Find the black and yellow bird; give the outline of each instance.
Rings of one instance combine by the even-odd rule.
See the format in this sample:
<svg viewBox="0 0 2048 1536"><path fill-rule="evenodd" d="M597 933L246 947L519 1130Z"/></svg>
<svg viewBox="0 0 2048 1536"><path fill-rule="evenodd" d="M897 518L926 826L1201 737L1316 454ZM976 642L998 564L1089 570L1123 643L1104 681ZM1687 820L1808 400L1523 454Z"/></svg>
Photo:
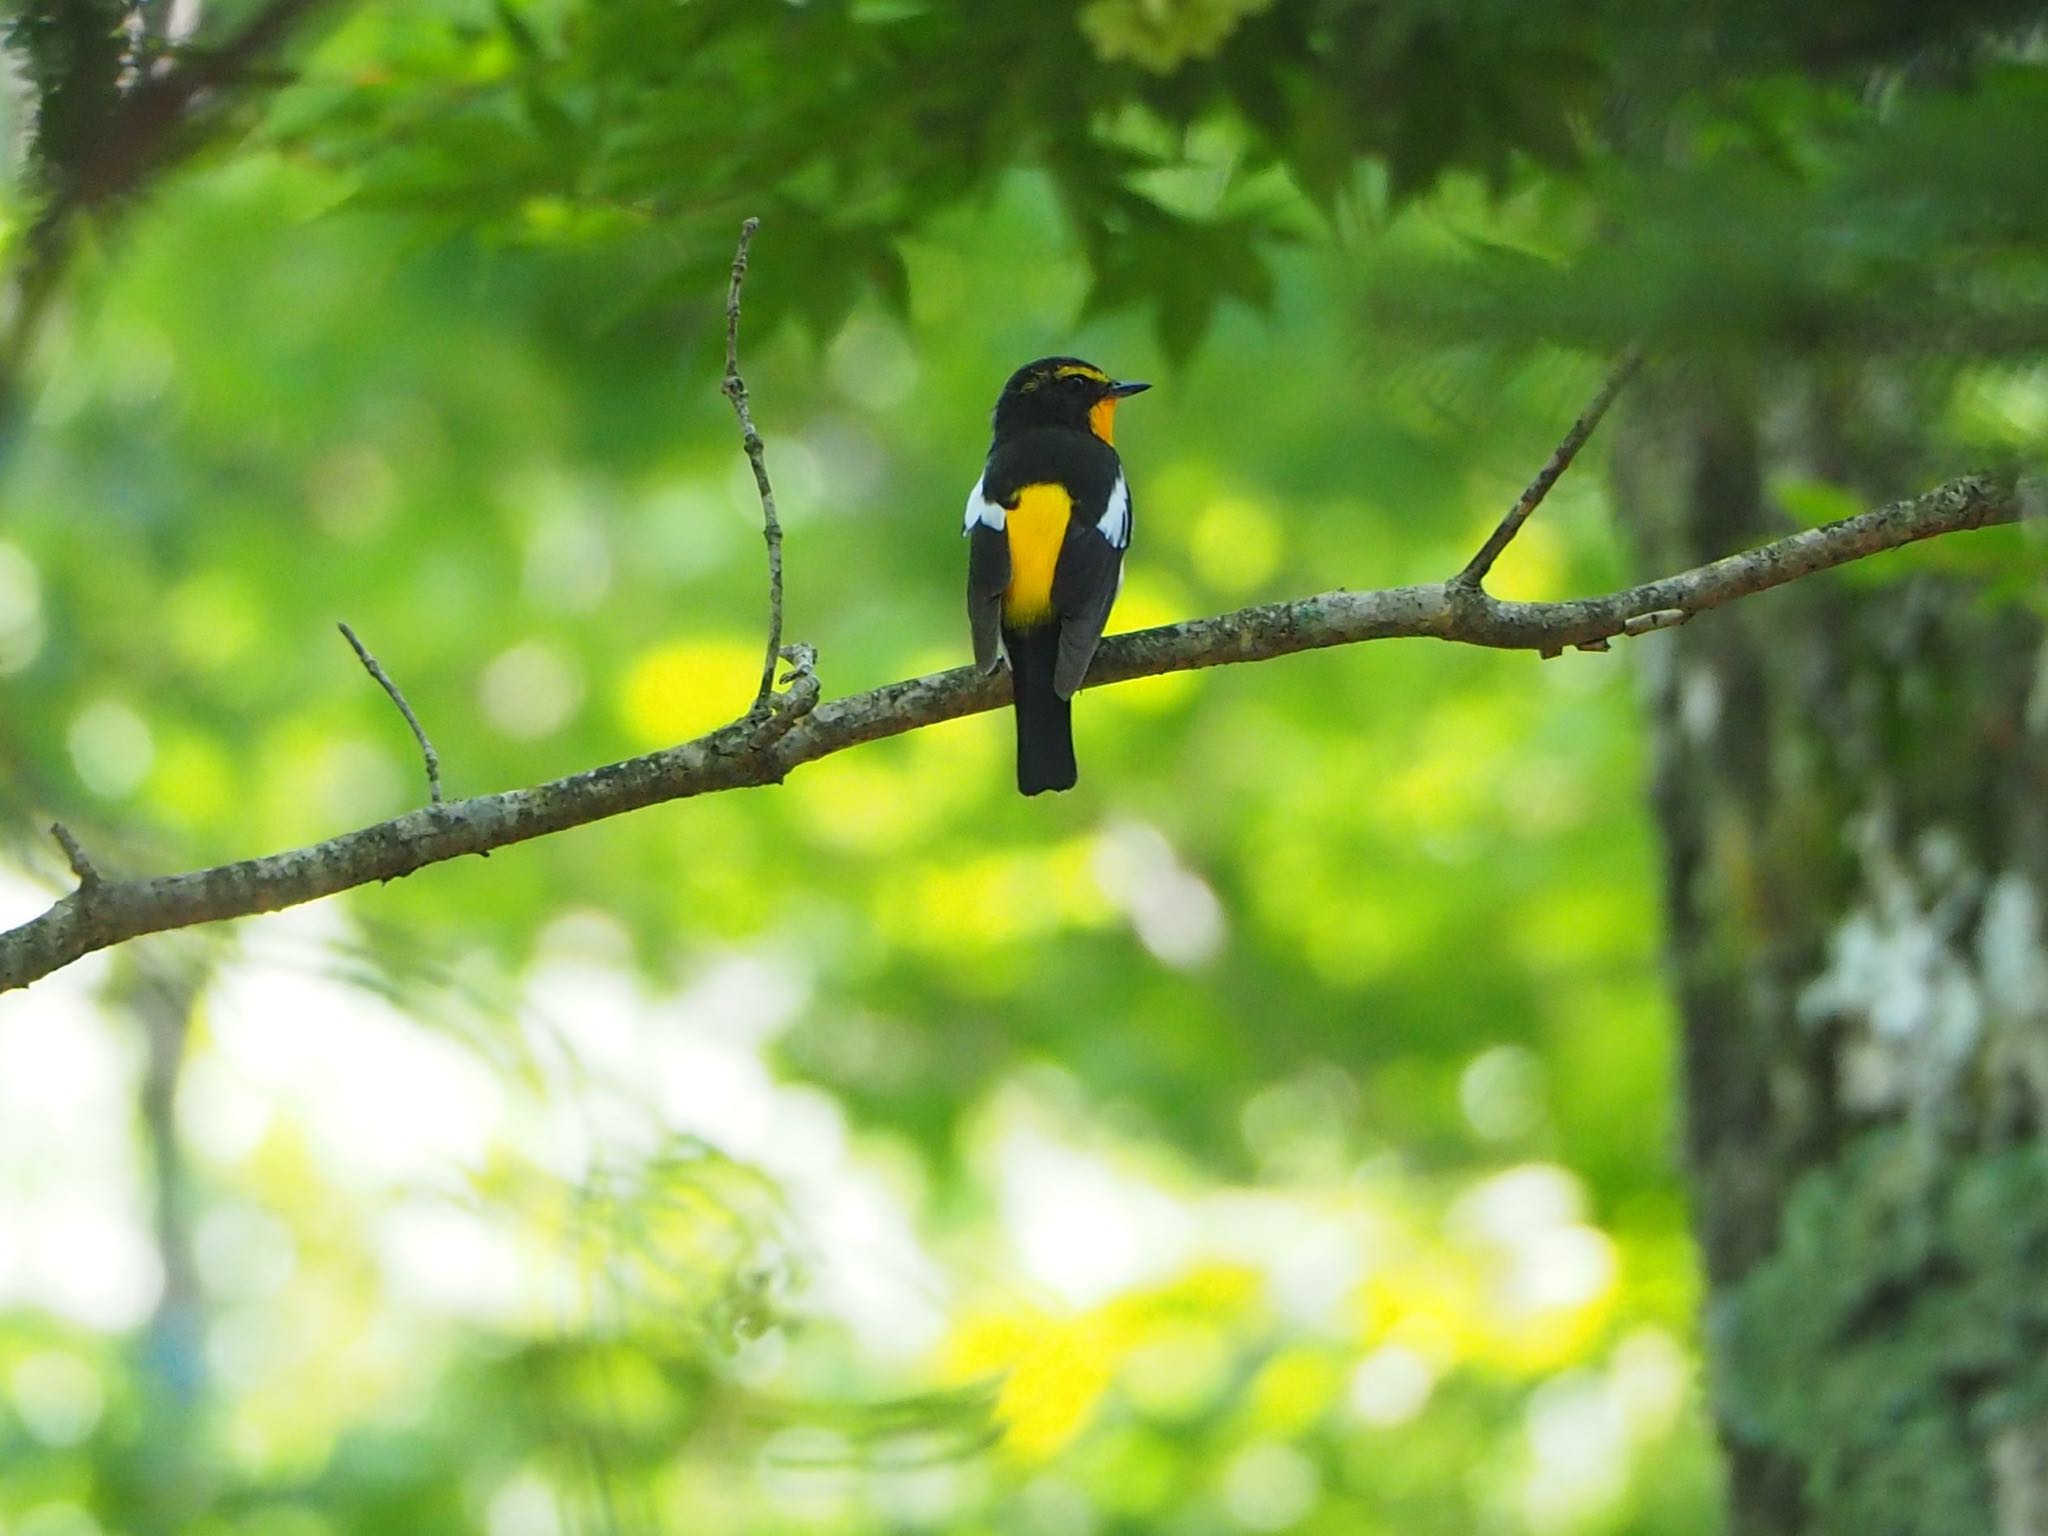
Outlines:
<svg viewBox="0 0 2048 1536"><path fill-rule="evenodd" d="M967 498L964 530L970 541L967 605L977 666L992 672L1006 653L1013 675L1018 787L1026 795L1071 788L1077 780L1069 703L1088 670L1120 586L1122 561L1132 534L1131 498L1112 436L1117 403L1149 385L1115 380L1093 365L1072 357L1050 357L1026 364L1007 381L993 412L993 440L983 474Z"/></svg>

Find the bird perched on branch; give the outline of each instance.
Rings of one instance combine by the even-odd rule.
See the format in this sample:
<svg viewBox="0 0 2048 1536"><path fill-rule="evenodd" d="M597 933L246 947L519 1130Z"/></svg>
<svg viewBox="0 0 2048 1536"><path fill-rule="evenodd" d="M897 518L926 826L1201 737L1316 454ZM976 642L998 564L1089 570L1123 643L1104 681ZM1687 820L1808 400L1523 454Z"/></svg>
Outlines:
<svg viewBox="0 0 2048 1536"><path fill-rule="evenodd" d="M1010 377L994 407L992 444L982 476L967 498L964 531L970 542L967 604L977 666L989 673L1007 654L1013 675L1018 787L1026 795L1071 788L1077 780L1069 704L1087 671L1120 585L1122 560L1132 533L1131 499L1113 439L1113 418L1119 401L1150 386L1113 380L1100 368L1069 356L1030 362Z"/></svg>

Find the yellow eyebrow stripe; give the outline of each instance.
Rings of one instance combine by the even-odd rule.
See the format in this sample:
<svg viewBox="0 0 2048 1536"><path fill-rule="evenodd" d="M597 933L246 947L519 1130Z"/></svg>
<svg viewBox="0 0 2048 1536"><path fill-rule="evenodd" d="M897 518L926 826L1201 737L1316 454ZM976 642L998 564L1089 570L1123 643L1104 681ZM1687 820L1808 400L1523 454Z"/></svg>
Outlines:
<svg viewBox="0 0 2048 1536"><path fill-rule="evenodd" d="M1091 365L1080 364L1063 366L1055 372L1055 378L1083 377L1097 382L1108 383L1108 377L1102 370Z"/></svg>

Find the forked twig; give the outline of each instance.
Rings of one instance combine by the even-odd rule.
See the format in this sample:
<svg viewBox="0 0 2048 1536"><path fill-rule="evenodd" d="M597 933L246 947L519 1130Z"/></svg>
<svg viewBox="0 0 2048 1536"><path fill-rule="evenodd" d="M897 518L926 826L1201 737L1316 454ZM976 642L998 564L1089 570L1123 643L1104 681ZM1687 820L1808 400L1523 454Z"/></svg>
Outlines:
<svg viewBox="0 0 2048 1536"><path fill-rule="evenodd" d="M1617 396L1641 364L1640 350L1632 346L1625 352L1584 412L1580 415L1552 455L1468 564L1452 580L1452 585L1477 590L1497 559L1576 457Z"/></svg>
<svg viewBox="0 0 2048 1536"><path fill-rule="evenodd" d="M63 822L52 822L49 832L65 854L69 866L78 881L81 891L92 890L102 884L102 877L80 841Z"/></svg>
<svg viewBox="0 0 2048 1536"><path fill-rule="evenodd" d="M765 447L752 419L748 392L740 372L738 352L742 286L746 275L751 241L759 226L758 218L744 220L732 265L726 307L726 366L721 388L732 404L741 427L743 447L750 464L762 506L769 575L769 625L764 662L752 713L759 714L770 708L778 662L782 659L783 595L782 558L782 532L765 460Z"/></svg>
<svg viewBox="0 0 2048 1536"><path fill-rule="evenodd" d="M338 628L354 650L366 670L390 697L410 728L422 753L432 803L438 805L443 801L439 757L415 713L400 689L364 645L346 622L338 622Z"/></svg>

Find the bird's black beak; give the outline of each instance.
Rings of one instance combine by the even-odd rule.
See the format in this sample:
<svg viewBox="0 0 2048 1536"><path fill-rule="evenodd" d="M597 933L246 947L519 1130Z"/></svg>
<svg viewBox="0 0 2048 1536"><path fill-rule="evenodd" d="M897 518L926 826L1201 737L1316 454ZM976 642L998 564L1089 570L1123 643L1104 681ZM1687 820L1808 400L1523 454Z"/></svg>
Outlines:
<svg viewBox="0 0 2048 1536"><path fill-rule="evenodd" d="M1115 381L1108 386L1108 393L1111 397L1122 398L1142 392L1152 387L1149 383L1143 382Z"/></svg>

